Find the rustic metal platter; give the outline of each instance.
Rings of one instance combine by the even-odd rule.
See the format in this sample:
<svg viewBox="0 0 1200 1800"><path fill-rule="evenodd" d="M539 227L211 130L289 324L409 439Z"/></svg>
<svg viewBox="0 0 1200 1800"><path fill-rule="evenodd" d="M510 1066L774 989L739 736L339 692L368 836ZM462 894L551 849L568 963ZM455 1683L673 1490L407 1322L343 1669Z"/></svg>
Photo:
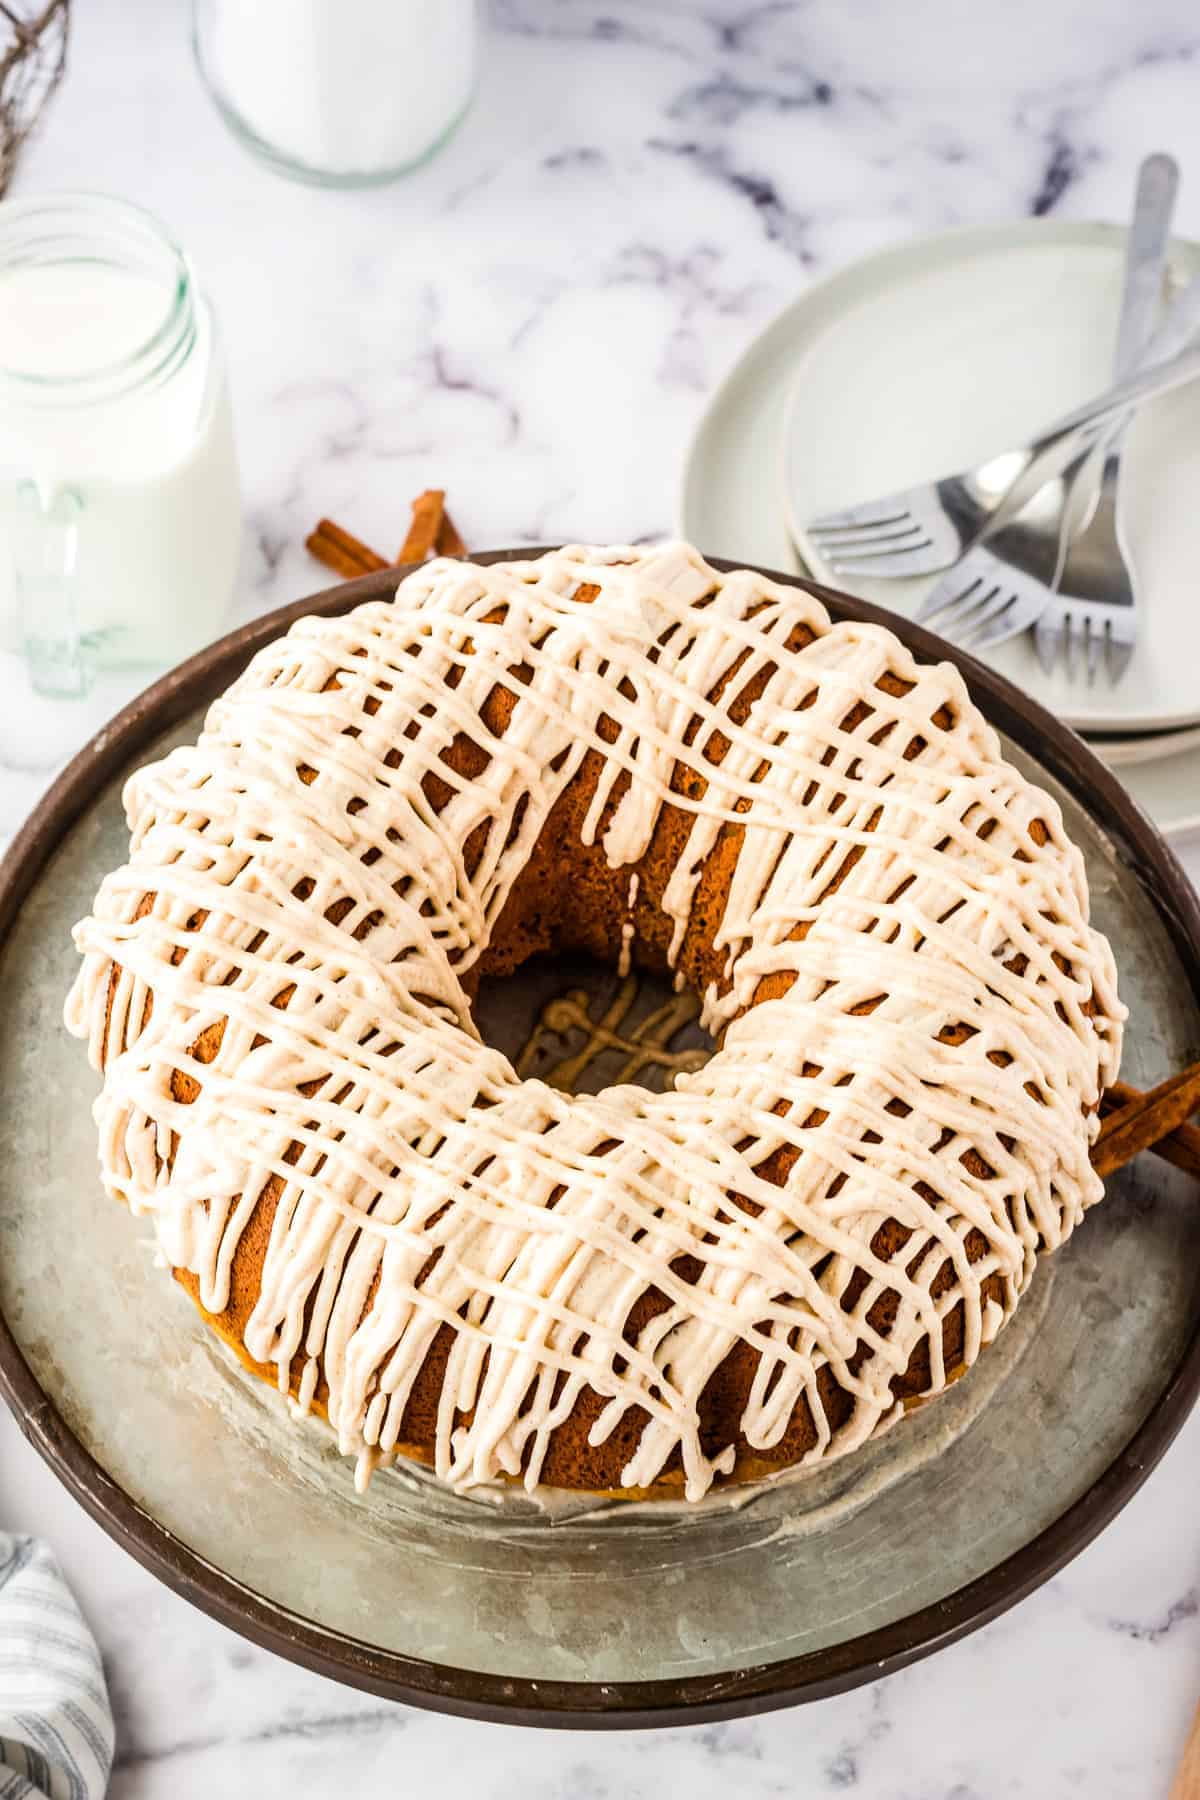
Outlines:
<svg viewBox="0 0 1200 1800"><path fill-rule="evenodd" d="M1032 1590L1088 1542L1130 1498L1180 1426L1200 1387L1200 1197L1179 1173L1147 1156L1125 1169L1064 1251L1044 1264L1015 1320L964 1381L862 1453L758 1494L737 1509L723 1501L691 1515L614 1507L537 1510L523 1499L455 1499L419 1476L383 1470L363 1499L318 1426L293 1426L276 1396L246 1379L214 1344L183 1295L152 1263L145 1226L103 1199L90 1112L97 1081L58 1018L76 961L69 930L126 846L119 788L130 769L197 732L204 708L259 647L304 612L336 613L393 589L388 571L320 594L232 634L147 690L71 763L16 840L0 872L0 1388L30 1441L107 1531L170 1585L247 1637L330 1676L396 1699L458 1713L546 1725L643 1725L736 1716L835 1692L903 1665L976 1627ZM917 628L887 619L920 658L954 656L1013 756L1057 796L1088 865L1095 920L1113 939L1132 1016L1124 1074L1147 1084L1200 1053L1200 909L1167 845L1081 741L996 676ZM485 1033L515 1055L541 1020L529 1067L572 1060L579 1081L601 1082L636 1059L653 1066L657 993L628 988L614 972L541 965L480 998ZM883 618L865 604L825 595L841 616ZM608 1034L596 1056L586 1046L597 1020Z"/></svg>

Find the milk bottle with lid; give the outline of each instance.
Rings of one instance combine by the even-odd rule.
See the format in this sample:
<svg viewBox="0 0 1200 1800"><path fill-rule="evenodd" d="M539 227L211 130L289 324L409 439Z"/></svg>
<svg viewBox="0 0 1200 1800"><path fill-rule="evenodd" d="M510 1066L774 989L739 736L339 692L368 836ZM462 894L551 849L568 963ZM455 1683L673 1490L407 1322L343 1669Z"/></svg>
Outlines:
<svg viewBox="0 0 1200 1800"><path fill-rule="evenodd" d="M238 559L240 512L229 400L214 318L184 256L154 219L127 203L95 195L58 195L0 205L0 590L6 644L24 644L35 686L47 693L83 692L93 667L173 663L218 635L228 609Z"/></svg>

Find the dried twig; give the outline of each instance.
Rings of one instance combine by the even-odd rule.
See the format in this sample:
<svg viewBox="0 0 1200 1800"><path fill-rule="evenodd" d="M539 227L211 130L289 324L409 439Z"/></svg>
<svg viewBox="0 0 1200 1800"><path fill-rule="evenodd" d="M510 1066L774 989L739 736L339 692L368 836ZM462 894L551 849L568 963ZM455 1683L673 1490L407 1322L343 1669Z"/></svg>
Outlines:
<svg viewBox="0 0 1200 1800"><path fill-rule="evenodd" d="M0 1L0 196L4 193L12 177L20 147L32 131L65 69L69 24L69 0L48 0L36 13L21 12L8 0Z"/></svg>

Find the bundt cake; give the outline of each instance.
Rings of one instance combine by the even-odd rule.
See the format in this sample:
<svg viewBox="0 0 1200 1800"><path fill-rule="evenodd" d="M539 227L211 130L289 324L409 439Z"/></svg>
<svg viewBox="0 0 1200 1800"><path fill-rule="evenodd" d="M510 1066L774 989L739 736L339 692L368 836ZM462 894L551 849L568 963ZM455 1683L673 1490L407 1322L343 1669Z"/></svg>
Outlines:
<svg viewBox="0 0 1200 1800"><path fill-rule="evenodd" d="M747 571L719 575L687 544L582 549L485 567L439 559L407 577L392 600L294 624L213 704L198 742L133 775L124 791L132 848L74 934L84 959L66 1013L104 1078L96 1109L106 1189L154 1222L162 1258L246 1365L327 1418L364 1479L381 1458L417 1457L458 1489L498 1478L602 1492L703 1495L712 1483L755 1479L854 1449L972 1364L1011 1314L1042 1252L1058 1248L1102 1190L1088 1159L1100 1089L1117 1074L1123 1013L1108 943L1090 928L1084 868L1054 801L1011 767L952 665L919 663L886 628L832 620L814 597ZM566 948L668 971L701 995L715 1054L662 1094L627 1085L580 1097L525 1079L478 1034L471 1006L480 977Z"/></svg>

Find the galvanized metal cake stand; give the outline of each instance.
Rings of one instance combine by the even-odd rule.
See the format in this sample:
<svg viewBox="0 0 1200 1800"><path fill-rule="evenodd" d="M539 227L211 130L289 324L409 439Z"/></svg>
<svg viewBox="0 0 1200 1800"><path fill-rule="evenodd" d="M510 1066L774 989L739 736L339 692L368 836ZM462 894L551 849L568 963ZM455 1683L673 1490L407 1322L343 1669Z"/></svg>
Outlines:
<svg viewBox="0 0 1200 1800"><path fill-rule="evenodd" d="M741 1715L833 1693L923 1657L1013 1605L1082 1548L1128 1501L1178 1430L1200 1386L1200 1191L1149 1155L1123 1171L1065 1250L1042 1266L1018 1316L966 1380L862 1454L774 1489L737 1511L721 1504L690 1517L646 1512L534 1516L520 1499L497 1504L446 1497L428 1481L385 1470L360 1500L348 1469L316 1428L293 1427L273 1393L246 1380L214 1345L185 1298L151 1263L146 1228L102 1196L90 1110L97 1082L58 1017L76 962L69 934L105 871L126 854L119 788L130 769L197 732L204 708L257 649L304 612L337 613L394 589L388 571L307 599L235 632L147 690L72 762L21 832L0 872L0 1387L28 1439L108 1533L176 1590L258 1644L363 1689L451 1712L544 1725L649 1725ZM1132 1015L1125 1073L1145 1085L1200 1054L1200 909L1168 847L1083 742L993 674L912 625L829 595L835 615L888 623L922 659L954 656L1015 758L1056 794L1088 864L1095 920L1114 942ZM487 1030L515 1045L528 1029L538 981L515 977Z"/></svg>

